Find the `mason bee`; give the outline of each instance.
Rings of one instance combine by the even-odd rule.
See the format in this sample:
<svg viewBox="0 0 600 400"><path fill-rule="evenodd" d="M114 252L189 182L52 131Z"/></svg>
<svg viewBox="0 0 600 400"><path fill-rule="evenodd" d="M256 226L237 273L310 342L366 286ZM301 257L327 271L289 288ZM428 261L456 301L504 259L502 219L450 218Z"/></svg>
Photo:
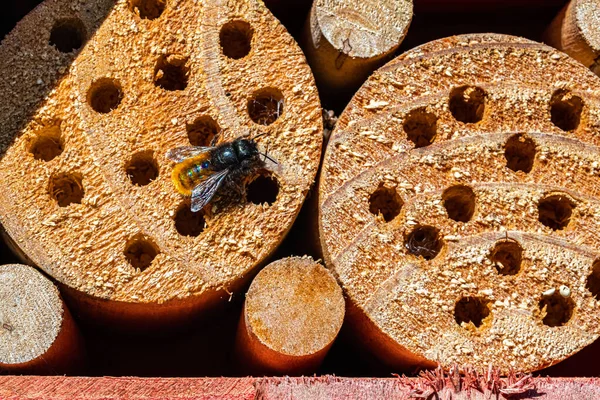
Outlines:
<svg viewBox="0 0 600 400"><path fill-rule="evenodd" d="M196 146L186 146L175 148L166 153L167 158L177 163L173 169L171 177L176 190L184 196L191 196L191 212L198 212L206 205L225 182L238 186L243 178L264 167L266 158L277 163L265 153L260 152L254 139L236 138L235 140L215 146L206 147Z"/></svg>

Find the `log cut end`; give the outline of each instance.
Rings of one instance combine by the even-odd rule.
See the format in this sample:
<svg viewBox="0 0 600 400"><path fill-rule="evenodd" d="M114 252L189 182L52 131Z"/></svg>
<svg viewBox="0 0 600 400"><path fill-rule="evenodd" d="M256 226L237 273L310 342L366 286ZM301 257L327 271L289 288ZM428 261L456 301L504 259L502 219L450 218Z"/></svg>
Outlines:
<svg viewBox="0 0 600 400"><path fill-rule="evenodd" d="M417 366L469 364L484 368L490 363L503 369L536 370L560 361L593 342L600 333L598 327L600 244L597 235L600 206L598 183L600 172L597 129L600 125L600 82L590 71L567 56L541 44L502 35L465 35L436 41L407 52L377 71L362 87L341 116L329 143L322 169L319 189L321 238L326 265L333 269L348 297L350 322L379 356L402 370Z"/></svg>
<svg viewBox="0 0 600 400"><path fill-rule="evenodd" d="M28 266L12 264L0 266L0 369L12 373L48 373L52 374L74 372L73 367L79 367L83 355L79 335L73 321L53 283L33 268Z"/></svg>
<svg viewBox="0 0 600 400"><path fill-rule="evenodd" d="M411 21L413 8L412 1L408 0L365 1L361 2L332 0L319 0L314 3L313 9L320 32L329 43L339 52L351 57L360 58L377 58L397 48L405 36Z"/></svg>
<svg viewBox="0 0 600 400"><path fill-rule="evenodd" d="M341 290L332 274L320 264L307 257L293 257L277 261L264 268L253 281L247 294L241 322L238 333L238 350L250 371L290 374L307 374L315 371L337 336L343 322L345 305Z"/></svg>
<svg viewBox="0 0 600 400"><path fill-rule="evenodd" d="M405 37L413 15L413 5L411 0L364 1L345 0L319 0L314 2L305 27L304 47L318 84L330 90L348 90L358 87L374 69L381 65L398 47Z"/></svg>
<svg viewBox="0 0 600 400"><path fill-rule="evenodd" d="M250 0L225 4L212 0L202 2L149 0L99 1L82 8L78 0L46 0L22 21L0 46L0 93L9 100L0 104L0 117L5 123L1 138L0 183L0 220L16 244L33 262L64 285L81 293L70 297L97 300L94 307L79 307L95 321L101 309L107 309L106 316L121 313L120 320L147 316L168 327L172 318L156 318L170 313L183 322L209 308L216 298L227 298L226 292L241 289L245 278L275 250L295 220L316 173L320 159L322 120L317 91L301 49L261 2ZM256 138L259 150L277 161L240 178L236 190L219 190L209 205L199 212L191 212L189 200L177 192L170 177L174 166L165 154L178 146L207 146L215 139L220 144L242 136Z"/></svg>
<svg viewBox="0 0 600 400"><path fill-rule="evenodd" d="M600 55L600 3L596 0L573 0L565 6L548 28L545 34L545 39L547 43L568 54L590 68L596 73L600 73L600 67L598 64L598 58Z"/></svg>

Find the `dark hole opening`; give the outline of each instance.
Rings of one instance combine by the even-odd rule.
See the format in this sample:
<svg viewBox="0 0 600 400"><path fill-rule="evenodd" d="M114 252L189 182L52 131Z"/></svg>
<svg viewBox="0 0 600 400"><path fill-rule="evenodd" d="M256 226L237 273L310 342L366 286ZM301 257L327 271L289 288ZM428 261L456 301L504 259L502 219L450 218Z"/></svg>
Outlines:
<svg viewBox="0 0 600 400"><path fill-rule="evenodd" d="M469 222L474 214L476 202L475 194L470 187L462 185L456 185L445 190L442 196L444 206L450 218L458 222Z"/></svg>
<svg viewBox="0 0 600 400"><path fill-rule="evenodd" d="M205 147L210 145L215 137L220 132L220 128L216 121L215 121L209 116L201 116L194 121L193 123L186 126L188 137L191 145L196 146L201 146Z"/></svg>
<svg viewBox="0 0 600 400"><path fill-rule="evenodd" d="M56 21L51 31L50 36L49 43L57 48L60 52L67 53L80 49L83 45L87 36L85 27L82 21L78 19L72 18L70 19L63 19Z"/></svg>
<svg viewBox="0 0 600 400"><path fill-rule="evenodd" d="M156 245L150 241L144 238L138 237L130 241L127 245L124 254L127 260L128 260L132 267L143 271L149 267L154 259L158 255L158 251Z"/></svg>
<svg viewBox="0 0 600 400"><path fill-rule="evenodd" d="M411 254L422 257L427 260L430 260L436 257L442 249L443 243L439 235L439 229L431 226L418 226L405 238L405 246Z"/></svg>
<svg viewBox="0 0 600 400"><path fill-rule="evenodd" d="M175 226L178 233L183 236L197 237L204 231L206 224L203 211L195 212L191 211L189 202L186 202L180 206L175 215Z"/></svg>
<svg viewBox="0 0 600 400"><path fill-rule="evenodd" d="M543 296L539 303L539 309L543 316L543 323L548 326L553 327L561 326L567 323L571 318L574 307L573 302L571 298L566 298L556 292L550 296Z"/></svg>
<svg viewBox="0 0 600 400"><path fill-rule="evenodd" d="M62 173L51 177L48 190L52 198L57 202L60 207L65 207L73 203L80 204L84 196L84 190L82 182L82 176L79 174Z"/></svg>
<svg viewBox="0 0 600 400"><path fill-rule="evenodd" d="M143 186L147 185L157 178L159 174L158 164L153 157L153 152L149 151L144 151L135 154L126 168L126 172L132 183L138 186Z"/></svg>
<svg viewBox="0 0 600 400"><path fill-rule="evenodd" d="M120 84L116 80L109 78L102 78L92 84L88 92L88 101L93 110L99 113L108 113L118 107L121 102L123 95Z"/></svg>
<svg viewBox="0 0 600 400"><path fill-rule="evenodd" d="M505 157L507 161L507 167L515 172L521 171L528 173L532 170L536 153L536 144L532 139L519 134L510 137L505 144Z"/></svg>
<svg viewBox="0 0 600 400"><path fill-rule="evenodd" d="M479 297L464 297L456 303L454 315L456 321L459 325L472 323L476 328L480 327L485 319L489 317L490 314L489 301Z"/></svg>
<svg viewBox="0 0 600 400"><path fill-rule="evenodd" d="M369 210L372 214L377 215L381 214L386 222L393 220L400 212L403 205L403 201L398 194L395 189L380 186L375 192L370 195L369 200Z"/></svg>
<svg viewBox="0 0 600 400"><path fill-rule="evenodd" d="M449 106L451 113L457 121L468 123L475 123L481 121L483 117L485 108L485 100L486 94L484 90L478 87L466 86L453 89L450 95Z"/></svg>
<svg viewBox="0 0 600 400"><path fill-rule="evenodd" d="M558 89L552 96L550 103L550 108L551 120L556 126L565 131L570 131L574 130L579 126L583 107L583 101L579 96L573 95L570 91L563 89Z"/></svg>
<svg viewBox="0 0 600 400"><path fill-rule="evenodd" d="M407 116L402 127L406 133L409 140L414 143L416 149L417 148L424 147L430 145L434 140L437 133L437 117L434 113L427 112L426 108L422 107L411 111Z"/></svg>
<svg viewBox="0 0 600 400"><path fill-rule="evenodd" d="M154 75L154 84L166 90L171 91L183 90L188 86L189 67L187 66L188 58L184 56L176 54L169 55L165 55L160 57L155 68Z"/></svg>
<svg viewBox="0 0 600 400"><path fill-rule="evenodd" d="M600 260L595 260L592 266L592 272L588 277L586 281L586 287L594 297L598 300L600 300Z"/></svg>
<svg viewBox="0 0 600 400"><path fill-rule="evenodd" d="M266 203L271 206L276 201L279 191L279 185L277 180L272 176L264 174L260 174L247 184L246 191L247 200L254 204L261 204Z"/></svg>
<svg viewBox="0 0 600 400"><path fill-rule="evenodd" d="M282 115L284 108L284 101L283 94L278 89L268 88L255 92L248 101L247 107L250 118L256 123L260 125L269 125L273 123Z"/></svg>
<svg viewBox="0 0 600 400"><path fill-rule="evenodd" d="M63 152L64 148L63 142L61 136L61 132L60 125L55 125L46 127L37 132L29 149L35 159L47 162L52 160L58 156Z"/></svg>
<svg viewBox="0 0 600 400"><path fill-rule="evenodd" d="M496 243L490 257L500 275L516 275L520 270L522 262L522 255L523 251L521 246L514 240L507 239Z"/></svg>
<svg viewBox="0 0 600 400"><path fill-rule="evenodd" d="M569 198L563 195L552 195L541 200L538 205L539 221L544 225L554 230L562 230L569 224L572 214L572 212L575 206Z"/></svg>
<svg viewBox="0 0 600 400"><path fill-rule="evenodd" d="M165 0L130 0L130 10L131 10L142 18L151 20L160 17L165 10L167 1Z"/></svg>
<svg viewBox="0 0 600 400"><path fill-rule="evenodd" d="M229 58L236 59L240 59L248 55L251 50L252 37L254 32L250 24L245 21L239 20L227 22L221 29L220 34L220 43L222 48L223 54Z"/></svg>

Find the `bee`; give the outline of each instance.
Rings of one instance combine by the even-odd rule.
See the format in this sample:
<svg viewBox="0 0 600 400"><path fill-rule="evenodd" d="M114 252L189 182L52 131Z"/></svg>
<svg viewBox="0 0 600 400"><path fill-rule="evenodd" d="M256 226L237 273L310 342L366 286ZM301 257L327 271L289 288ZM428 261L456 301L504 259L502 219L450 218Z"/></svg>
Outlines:
<svg viewBox="0 0 600 400"><path fill-rule="evenodd" d="M166 153L167 158L177 163L172 172L171 178L176 190L184 196L191 196L191 212L197 212L206 206L224 183L228 182L230 186L238 186L242 178L248 176L264 166L267 158L275 163L277 162L265 153L260 152L254 139L237 138L230 142L225 142L216 146L203 147L199 146L186 146L174 148Z"/></svg>

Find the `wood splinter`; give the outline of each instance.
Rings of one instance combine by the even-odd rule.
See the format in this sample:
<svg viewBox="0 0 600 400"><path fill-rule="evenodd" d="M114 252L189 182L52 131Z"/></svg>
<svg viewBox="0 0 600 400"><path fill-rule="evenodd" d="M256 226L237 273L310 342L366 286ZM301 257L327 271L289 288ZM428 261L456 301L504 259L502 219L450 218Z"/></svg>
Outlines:
<svg viewBox="0 0 600 400"><path fill-rule="evenodd" d="M0 265L0 372L7 372L11 374L63 374L80 373L84 365L84 347L79 331L53 283L32 267L16 264Z"/></svg>
<svg viewBox="0 0 600 400"><path fill-rule="evenodd" d="M385 62L394 52L404 39L412 19L413 5L411 0L362 1L350 0L318 0L314 2L305 27L304 40L304 49L318 85L321 91L352 92L366 80L370 73Z"/></svg>
<svg viewBox="0 0 600 400"><path fill-rule="evenodd" d="M548 28L545 34L545 41L552 46L568 54L585 65L598 75L600 75L600 29L598 28L600 19L600 3L596 0L573 0L564 7Z"/></svg>
<svg viewBox="0 0 600 400"><path fill-rule="evenodd" d="M274 262L261 271L253 281L248 291L238 330L236 342L236 354L244 371L255 374L277 374L296 375L313 373L321 363L335 339L340 329L344 318L345 308L342 291L332 274L324 267L309 257L291 257Z"/></svg>

